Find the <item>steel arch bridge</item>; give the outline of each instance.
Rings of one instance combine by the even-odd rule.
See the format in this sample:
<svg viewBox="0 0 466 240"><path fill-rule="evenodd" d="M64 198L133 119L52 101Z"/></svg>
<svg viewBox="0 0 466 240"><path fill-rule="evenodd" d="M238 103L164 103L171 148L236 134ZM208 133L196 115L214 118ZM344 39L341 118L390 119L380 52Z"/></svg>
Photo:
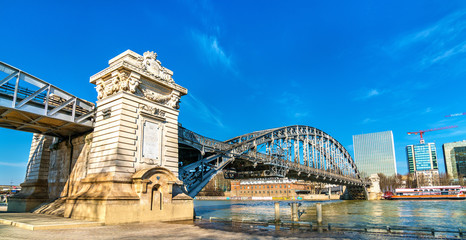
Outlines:
<svg viewBox="0 0 466 240"><path fill-rule="evenodd" d="M179 131L179 177L185 184L189 195L193 197L220 171L224 171L225 178L237 179L249 178L285 177L343 185L353 188L364 188L368 185L361 177L357 168L350 154L340 143L331 136L323 131L313 127L300 125L296 125L253 132L233 138L224 142L202 136L180 126Z"/></svg>

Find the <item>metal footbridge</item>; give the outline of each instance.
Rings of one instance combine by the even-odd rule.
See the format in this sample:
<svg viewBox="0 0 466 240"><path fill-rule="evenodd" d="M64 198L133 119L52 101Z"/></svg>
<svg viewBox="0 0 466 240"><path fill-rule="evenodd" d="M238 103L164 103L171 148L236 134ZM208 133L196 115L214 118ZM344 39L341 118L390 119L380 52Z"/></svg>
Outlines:
<svg viewBox="0 0 466 240"><path fill-rule="evenodd" d="M276 177L281 178L286 177L348 186L354 188L364 188L367 184L362 178L351 156L341 144L328 134L314 127L298 125L258 131L240 136L223 142L206 137L179 126L179 160L181 165L179 169L179 177L185 183L189 196L195 196L219 171L223 171L225 178L237 179L246 178L269 178Z"/></svg>
<svg viewBox="0 0 466 240"><path fill-rule="evenodd" d="M21 70L0 61L0 127L30 132L59 137L68 137L72 136L93 130L95 115L95 107L93 103L86 101L75 96Z"/></svg>

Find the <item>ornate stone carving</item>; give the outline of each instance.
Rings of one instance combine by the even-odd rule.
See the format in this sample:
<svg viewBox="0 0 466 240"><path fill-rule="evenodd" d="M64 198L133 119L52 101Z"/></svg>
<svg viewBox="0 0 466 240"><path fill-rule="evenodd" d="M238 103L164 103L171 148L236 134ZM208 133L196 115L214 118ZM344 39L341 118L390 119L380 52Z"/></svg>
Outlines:
<svg viewBox="0 0 466 240"><path fill-rule="evenodd" d="M140 104L139 109L143 112L147 114L152 115L158 117L165 118L165 116L166 112L157 108L148 106L144 104Z"/></svg>
<svg viewBox="0 0 466 240"><path fill-rule="evenodd" d="M95 87L98 94L97 99L98 97L98 101L99 100L106 97L107 95L105 90L106 88L105 82L101 80L100 83L97 84L96 87Z"/></svg>
<svg viewBox="0 0 466 240"><path fill-rule="evenodd" d="M180 108L179 104L180 100L180 97L176 95L173 93L172 92L170 100L167 103L168 106L175 109L179 109Z"/></svg>
<svg viewBox="0 0 466 240"><path fill-rule="evenodd" d="M171 108L178 109L179 109L179 102L180 98L176 93L175 95L175 91L172 91L172 93L168 95L164 95L148 89L143 89L142 91L145 97L150 100L158 103L163 104Z"/></svg>
<svg viewBox="0 0 466 240"><path fill-rule="evenodd" d="M173 76L173 72L171 70L167 69L161 65L161 61L157 60L157 54L154 52L148 51L143 54L143 57L139 57L138 59L140 66L141 70L157 78L161 79L161 80L170 84L174 84L175 83L172 77Z"/></svg>
<svg viewBox="0 0 466 240"><path fill-rule="evenodd" d="M97 82L96 90L98 93L98 98L99 100L106 97L122 91L126 91L128 92L135 93L136 92L136 88L139 84L141 82L133 77L131 77L127 72L123 71L120 71L111 80L112 85L111 86L107 85L105 81L101 80L98 84Z"/></svg>

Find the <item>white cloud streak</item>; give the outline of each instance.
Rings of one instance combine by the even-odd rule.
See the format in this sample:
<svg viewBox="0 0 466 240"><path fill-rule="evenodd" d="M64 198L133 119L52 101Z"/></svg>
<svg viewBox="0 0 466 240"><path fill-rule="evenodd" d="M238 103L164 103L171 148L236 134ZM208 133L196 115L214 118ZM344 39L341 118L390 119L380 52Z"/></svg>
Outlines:
<svg viewBox="0 0 466 240"><path fill-rule="evenodd" d="M27 165L27 163L16 163L4 162L0 162L0 166L18 167L26 167Z"/></svg>
<svg viewBox="0 0 466 240"><path fill-rule="evenodd" d="M375 122L377 122L377 120L370 118L365 118L362 122L362 124L369 124Z"/></svg>
<svg viewBox="0 0 466 240"><path fill-rule="evenodd" d="M380 95L384 93L385 92L377 89L371 89L367 91L360 91L360 95L359 93L355 100L366 100Z"/></svg>
<svg viewBox="0 0 466 240"><path fill-rule="evenodd" d="M392 50L397 51L405 51L411 49L415 49L416 55L420 56L419 66L423 68L428 67L433 64L448 60L453 57L466 52L466 41L464 41L466 34L466 10L464 9L451 14L420 30L406 35L396 40L392 47Z"/></svg>
<svg viewBox="0 0 466 240"><path fill-rule="evenodd" d="M373 97L382 94L376 89L372 89L367 93L366 98L368 98Z"/></svg>
<svg viewBox="0 0 466 240"><path fill-rule="evenodd" d="M225 68L235 72L233 68L232 63L231 57L227 55L222 47L220 46L218 38L214 35L210 35L198 32L199 31L192 31L192 35L195 41L204 55L205 59L213 66L220 65L225 67Z"/></svg>
<svg viewBox="0 0 466 240"><path fill-rule="evenodd" d="M219 116L221 112L217 110L209 107L200 100L193 95L194 94L189 94L184 98L183 105L187 107L188 109L189 110L195 112L198 117L209 123L215 124L215 125L219 127L224 128L224 125L222 121Z"/></svg>

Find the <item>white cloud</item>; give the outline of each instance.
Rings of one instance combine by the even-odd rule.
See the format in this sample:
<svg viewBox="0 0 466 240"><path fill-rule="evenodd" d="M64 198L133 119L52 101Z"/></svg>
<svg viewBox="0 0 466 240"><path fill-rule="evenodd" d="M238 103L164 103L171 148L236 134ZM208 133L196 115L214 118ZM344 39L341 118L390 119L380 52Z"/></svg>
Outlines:
<svg viewBox="0 0 466 240"><path fill-rule="evenodd" d="M358 95L355 99L356 100L365 100L374 97L378 96L384 93L385 92L377 89L371 89L367 91L360 91Z"/></svg>
<svg viewBox="0 0 466 240"><path fill-rule="evenodd" d="M26 167L27 165L27 163L16 163L4 162L0 162L0 166L18 167Z"/></svg>
<svg viewBox="0 0 466 240"><path fill-rule="evenodd" d="M367 124L375 122L377 122L377 120L370 118L365 118L362 122L362 124Z"/></svg>
<svg viewBox="0 0 466 240"><path fill-rule="evenodd" d="M217 110L209 107L191 93L186 96L183 101L183 106L186 106L189 110L194 112L197 113L196 115L205 121L216 125L223 128L224 126L223 122L222 121L219 116L221 112Z"/></svg>
<svg viewBox="0 0 466 240"><path fill-rule="evenodd" d="M368 98L382 94L376 89L372 89L367 93L366 98Z"/></svg>
<svg viewBox="0 0 466 240"><path fill-rule="evenodd" d="M459 54L466 52L466 41L464 41L466 34L466 10L463 9L447 16L428 26L423 29L408 34L397 39L392 46L391 49L397 53L400 53L412 49L416 51L416 54L408 53L411 56L419 56L419 60L418 62L419 67L424 68L441 61L445 61Z"/></svg>
<svg viewBox="0 0 466 240"><path fill-rule="evenodd" d="M212 65L221 65L235 73L234 67L233 69L231 57L227 55L222 47L220 46L218 38L214 35L210 35L198 32L199 31L192 31L193 38L199 46L204 56L208 62Z"/></svg>
<svg viewBox="0 0 466 240"><path fill-rule="evenodd" d="M440 53L436 56L432 56L432 58L430 61L430 63L435 63L442 60L445 60L458 54L466 52L466 41L459 44L445 51Z"/></svg>

